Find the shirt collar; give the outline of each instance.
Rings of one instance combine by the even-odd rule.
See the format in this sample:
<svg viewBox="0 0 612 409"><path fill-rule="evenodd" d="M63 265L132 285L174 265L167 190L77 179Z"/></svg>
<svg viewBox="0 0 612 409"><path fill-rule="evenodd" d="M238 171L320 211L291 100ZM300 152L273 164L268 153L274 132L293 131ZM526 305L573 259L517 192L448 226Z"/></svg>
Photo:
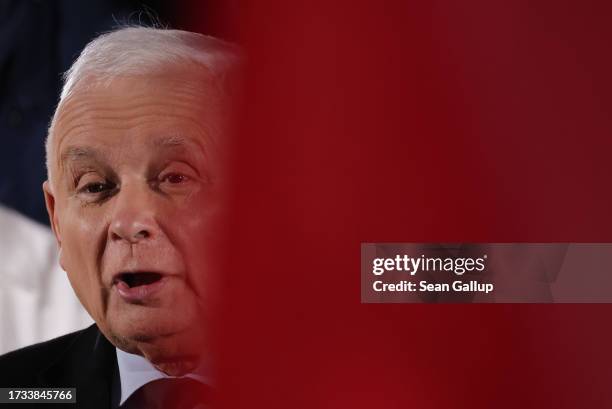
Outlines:
<svg viewBox="0 0 612 409"><path fill-rule="evenodd" d="M165 374L157 369L148 361L143 356L128 353L116 348L117 361L119 372L121 391L119 404L121 405L138 389L144 385L155 380L174 377ZM197 380L204 384L211 385L211 379L206 375L204 367L199 367L192 373L187 374L183 376Z"/></svg>

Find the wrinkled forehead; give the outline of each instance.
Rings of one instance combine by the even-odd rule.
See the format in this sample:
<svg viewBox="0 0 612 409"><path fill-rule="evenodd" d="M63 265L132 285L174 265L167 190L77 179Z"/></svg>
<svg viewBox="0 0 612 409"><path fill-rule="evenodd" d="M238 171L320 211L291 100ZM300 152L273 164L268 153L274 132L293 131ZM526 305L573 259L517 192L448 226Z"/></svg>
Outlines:
<svg viewBox="0 0 612 409"><path fill-rule="evenodd" d="M218 85L212 77L196 72L183 70L179 72L168 72L156 75L138 76L121 76L105 82L93 82L75 89L58 107L54 120L50 136L54 167L60 166L66 149L76 146L86 146L88 142L112 144L118 139L145 134L167 142L161 145L177 145L177 141L195 141L204 146L212 147L217 145L223 125L226 108Z"/></svg>

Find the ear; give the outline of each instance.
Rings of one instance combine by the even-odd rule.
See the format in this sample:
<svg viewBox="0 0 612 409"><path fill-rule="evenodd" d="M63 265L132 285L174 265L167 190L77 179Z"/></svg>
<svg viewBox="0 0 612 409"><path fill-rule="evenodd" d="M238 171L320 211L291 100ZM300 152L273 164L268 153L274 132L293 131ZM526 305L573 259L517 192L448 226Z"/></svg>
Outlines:
<svg viewBox="0 0 612 409"><path fill-rule="evenodd" d="M50 224L57 241L58 246L61 250L61 237L58 219L55 206L55 198L49 181L48 180L44 182L42 187L43 189L47 211L49 216Z"/></svg>

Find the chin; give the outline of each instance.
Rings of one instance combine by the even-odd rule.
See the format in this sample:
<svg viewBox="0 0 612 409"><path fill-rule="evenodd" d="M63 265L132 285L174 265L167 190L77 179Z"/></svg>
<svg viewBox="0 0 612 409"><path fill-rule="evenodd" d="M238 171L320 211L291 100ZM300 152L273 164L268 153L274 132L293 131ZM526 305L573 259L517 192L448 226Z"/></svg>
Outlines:
<svg viewBox="0 0 612 409"><path fill-rule="evenodd" d="M108 327L108 331L100 329L114 345L126 352L141 355L158 367L181 368L185 366L191 367L190 361L198 361L205 349L204 332L201 326L194 320L190 322L181 322L176 319L176 314L172 314L174 320L167 317L161 317L144 319L136 320L127 320L123 317Z"/></svg>
<svg viewBox="0 0 612 409"><path fill-rule="evenodd" d="M192 331L186 331L168 336L151 339L147 341L136 341L133 346L137 354L142 355L158 369L167 374L173 376L179 376L191 371L201 363L204 356L205 347L202 338L197 338L197 334Z"/></svg>

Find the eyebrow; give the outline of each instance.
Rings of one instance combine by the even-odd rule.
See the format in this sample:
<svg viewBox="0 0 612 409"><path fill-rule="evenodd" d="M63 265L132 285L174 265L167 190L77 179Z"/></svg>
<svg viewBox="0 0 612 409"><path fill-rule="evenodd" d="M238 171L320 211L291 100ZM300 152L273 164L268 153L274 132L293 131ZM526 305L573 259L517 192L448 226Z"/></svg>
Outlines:
<svg viewBox="0 0 612 409"><path fill-rule="evenodd" d="M199 152L205 155L205 148L199 143L190 138L178 135L171 135L169 136L159 137L151 139L152 145L156 148L172 149L176 148L186 152L193 153L193 149L189 148L197 148ZM100 155L99 151L93 148L85 146L69 146L60 154L60 168L63 168L65 163L99 159Z"/></svg>
<svg viewBox="0 0 612 409"><path fill-rule="evenodd" d="M176 148L174 147L182 148L186 148L190 146L194 146L199 148L203 150L202 146L198 143L190 138L178 135L171 135L168 136L153 138L152 142L155 147L160 148Z"/></svg>
<svg viewBox="0 0 612 409"><path fill-rule="evenodd" d="M62 176L66 173L67 169L71 169L75 166L74 164L79 162L83 163L92 162L99 162L100 152L94 148L83 146L69 146L61 153L58 167Z"/></svg>
<svg viewBox="0 0 612 409"><path fill-rule="evenodd" d="M170 136L154 138L153 141L154 146L159 147L168 147L183 146L187 143L186 138L176 135L172 135L174 136Z"/></svg>
<svg viewBox="0 0 612 409"><path fill-rule="evenodd" d="M191 155L196 154L196 155L201 154L206 156L206 151L203 145L198 141L191 138L180 135L171 135L167 136L152 138L152 143L155 148L170 149L178 149Z"/></svg>
<svg viewBox="0 0 612 409"><path fill-rule="evenodd" d="M78 146L70 146L63 151L60 158L60 162L63 163L70 161L72 162L82 160L96 158L99 156L99 152L93 148Z"/></svg>

